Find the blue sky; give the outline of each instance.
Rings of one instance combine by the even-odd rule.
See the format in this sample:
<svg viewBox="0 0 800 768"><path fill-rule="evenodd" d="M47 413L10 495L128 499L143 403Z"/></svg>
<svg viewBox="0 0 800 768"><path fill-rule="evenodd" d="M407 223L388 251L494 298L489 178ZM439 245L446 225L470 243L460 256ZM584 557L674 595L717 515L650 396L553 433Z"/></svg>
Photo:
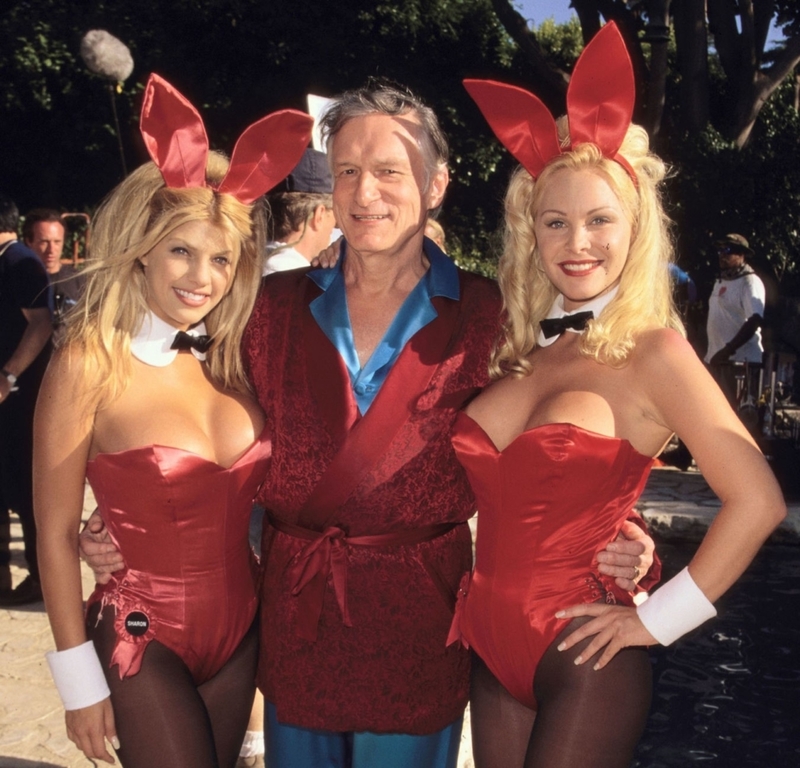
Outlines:
<svg viewBox="0 0 800 768"><path fill-rule="evenodd" d="M570 0L514 0L514 4L520 9L525 18L534 22L534 26L538 26L544 20L551 17L558 22L565 22L574 14L574 10L570 7ZM775 42L783 38L772 26L769 38L770 42ZM767 48L771 47L768 42Z"/></svg>
<svg viewBox="0 0 800 768"><path fill-rule="evenodd" d="M514 0L514 4L522 11L522 14L526 19L534 21L534 26L538 26L543 21L548 18L552 17L558 22L566 22L574 13L573 9L569 7L571 0Z"/></svg>

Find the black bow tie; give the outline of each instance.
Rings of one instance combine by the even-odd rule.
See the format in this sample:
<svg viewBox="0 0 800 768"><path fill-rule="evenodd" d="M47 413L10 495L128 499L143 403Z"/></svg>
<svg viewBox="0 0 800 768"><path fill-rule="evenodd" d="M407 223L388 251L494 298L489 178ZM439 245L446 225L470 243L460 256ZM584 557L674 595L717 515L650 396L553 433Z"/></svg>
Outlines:
<svg viewBox="0 0 800 768"><path fill-rule="evenodd" d="M211 336L207 335L192 335L179 330L176 335L170 349L180 350L187 350L194 349L201 353L206 353L211 344L212 340Z"/></svg>
<svg viewBox="0 0 800 768"><path fill-rule="evenodd" d="M584 331L588 321L594 318L594 313L590 310L568 315L559 318L545 319L540 321L541 331L546 339L563 334L567 330Z"/></svg>

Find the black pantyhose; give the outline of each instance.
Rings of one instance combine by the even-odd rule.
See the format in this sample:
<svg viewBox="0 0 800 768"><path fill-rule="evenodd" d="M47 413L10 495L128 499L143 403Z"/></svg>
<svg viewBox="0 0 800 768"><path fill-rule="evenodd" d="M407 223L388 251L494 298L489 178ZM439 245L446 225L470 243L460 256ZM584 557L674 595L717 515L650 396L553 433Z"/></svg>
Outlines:
<svg viewBox="0 0 800 768"><path fill-rule="evenodd" d="M652 673L647 651L640 648L628 648L618 653L603 670L592 670L595 658L578 667L572 661L590 641L589 638L566 652L557 652L556 647L574 628L588 619L575 619L556 639L545 653L537 669L534 688L538 713L515 700L474 653L470 701L473 751L476 768L626 768L630 765L635 747L645 726L652 693Z"/></svg>
<svg viewBox="0 0 800 768"><path fill-rule="evenodd" d="M258 647L257 628L255 623L224 667L212 678L199 686L195 685L189 670L177 654L154 640L148 644L139 673L123 680L119 679L117 667L108 668L115 641L113 609L106 608L102 622L95 626L98 607L93 607L88 618L88 629L106 673L121 747L117 754L124 768L152 768L157 765L175 768L234 768L246 729L254 694Z"/></svg>

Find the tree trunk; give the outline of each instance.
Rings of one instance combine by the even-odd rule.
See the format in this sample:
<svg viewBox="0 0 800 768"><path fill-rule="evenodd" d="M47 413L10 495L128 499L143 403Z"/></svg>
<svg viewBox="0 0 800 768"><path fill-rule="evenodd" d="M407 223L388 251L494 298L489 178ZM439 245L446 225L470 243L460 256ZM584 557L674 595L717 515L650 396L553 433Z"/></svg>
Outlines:
<svg viewBox="0 0 800 768"><path fill-rule="evenodd" d="M596 0L573 0L571 4L577 15L580 23L585 45L599 30L601 26L601 22L600 11Z"/></svg>
<svg viewBox="0 0 800 768"><path fill-rule="evenodd" d="M701 0L673 0L671 8L676 38L677 58L677 66L681 77L680 86L680 115L682 126L692 132L702 131L707 125L709 118L709 90L708 45L704 4Z"/></svg>
<svg viewBox="0 0 800 768"><path fill-rule="evenodd" d="M760 111L766 101L783 81L800 63L800 35L787 40L783 49L777 57L775 63L769 70L757 72L749 85L741 91L736 103L730 137L739 148L745 146Z"/></svg>
<svg viewBox="0 0 800 768"><path fill-rule="evenodd" d="M668 72L668 53L670 14L670 0L652 0L648 4L648 21L645 38L650 44L651 48L650 68L648 82L645 112L643 122L645 128L651 136L656 136L660 130L665 101L667 72Z"/></svg>
<svg viewBox="0 0 800 768"><path fill-rule="evenodd" d="M649 70L643 54L638 34L642 27L638 14L631 11L625 5L614 0L572 0L572 6L579 18L585 44L591 40L601 27L601 18L616 22L625 41L633 66L637 92L637 102L633 121L647 125L647 115L641 112L642 105L650 102L645 86L650 80ZM668 5L670 0L655 0L656 3L664 3Z"/></svg>
<svg viewBox="0 0 800 768"><path fill-rule="evenodd" d="M723 135L742 147L746 144L763 104L800 62L800 36L787 39L769 70L762 69L762 59L770 22L775 12L776 0L644 0L648 22L646 38L651 45L650 69L648 70L637 35L641 28L641 6L633 6L634 10L618 0L571 0L579 19L586 42L600 29L601 19L617 21L630 51L637 82L649 84L645 100L645 112L636 117L652 135L659 131L664 109L668 45L659 32L670 25L670 15L675 26L678 66L681 76L680 94L681 122L691 133L703 130L711 118ZM537 85L537 93L555 114L563 112L567 74L549 65L533 33L509 0L491 0L498 19L526 56ZM730 95L723 106L724 114L710 116L710 81L708 59L709 31L727 82Z"/></svg>
<svg viewBox="0 0 800 768"><path fill-rule="evenodd" d="M569 78L567 73L553 67L547 60L533 32L529 29L525 20L512 6L510 0L491 0L492 6L501 24L512 39L516 42L531 68L531 79L536 85L536 94L555 115L564 114L566 105L565 100L567 83Z"/></svg>
<svg viewBox="0 0 800 768"><path fill-rule="evenodd" d="M774 0L759 0L759 2L753 4L754 36L757 50L764 51L768 37L770 25L775 12L775 4Z"/></svg>

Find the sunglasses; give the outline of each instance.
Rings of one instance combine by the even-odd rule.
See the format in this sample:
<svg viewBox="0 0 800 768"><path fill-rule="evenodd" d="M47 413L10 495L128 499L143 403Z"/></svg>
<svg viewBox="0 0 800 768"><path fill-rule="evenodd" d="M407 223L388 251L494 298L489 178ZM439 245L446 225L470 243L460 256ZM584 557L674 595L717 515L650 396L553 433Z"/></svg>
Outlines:
<svg viewBox="0 0 800 768"><path fill-rule="evenodd" d="M719 255L728 255L737 254L742 255L744 252L739 249L735 247L729 246L724 246L716 249Z"/></svg>

